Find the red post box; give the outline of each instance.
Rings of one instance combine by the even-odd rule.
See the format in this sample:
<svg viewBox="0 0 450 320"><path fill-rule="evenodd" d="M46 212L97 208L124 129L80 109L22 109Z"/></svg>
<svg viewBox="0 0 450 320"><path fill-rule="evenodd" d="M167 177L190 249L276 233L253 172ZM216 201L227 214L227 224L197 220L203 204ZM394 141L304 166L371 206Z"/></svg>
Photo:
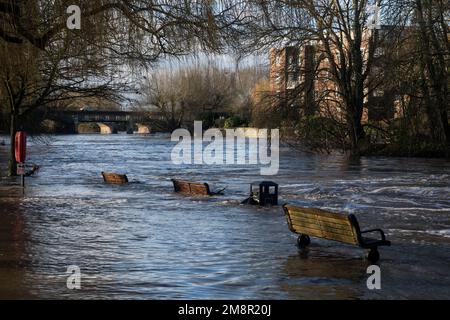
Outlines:
<svg viewBox="0 0 450 320"><path fill-rule="evenodd" d="M22 131L20 131L16 133L15 140L15 158L18 163L24 163L26 159L26 139L27 141L26 133Z"/></svg>

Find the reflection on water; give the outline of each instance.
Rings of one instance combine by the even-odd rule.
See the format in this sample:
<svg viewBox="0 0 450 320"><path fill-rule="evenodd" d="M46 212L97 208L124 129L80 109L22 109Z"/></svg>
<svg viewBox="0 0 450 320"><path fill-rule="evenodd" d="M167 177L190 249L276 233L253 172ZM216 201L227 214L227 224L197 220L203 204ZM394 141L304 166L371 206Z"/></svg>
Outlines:
<svg viewBox="0 0 450 320"><path fill-rule="evenodd" d="M365 274L368 264L363 260L356 258L334 257L323 253L323 251L312 251L310 248L307 253L298 254L288 257L284 267L288 281L280 287L293 299L357 299L367 290L365 286L367 279Z"/></svg>
<svg viewBox="0 0 450 320"><path fill-rule="evenodd" d="M26 279L26 275L30 268L30 257L27 246L28 240L28 232L26 229L23 211L21 209L20 202L6 203L2 203L2 210L0 216L0 299L32 298L31 297Z"/></svg>
<svg viewBox="0 0 450 320"><path fill-rule="evenodd" d="M370 292L366 286L367 276L363 250L337 243L314 239L308 253L300 255L295 245L297 239L288 229L281 209L249 207L238 205L247 195L249 181L261 180L258 167L232 166L174 166L170 160L171 143L167 136L53 136L51 146L31 145L30 161L42 165L38 176L28 179L28 190L23 198L4 187L11 182L4 178L0 190L0 298L60 298L227 299L231 298L282 299L448 298L450 250L450 164L446 160L362 158L357 163L338 156L326 157L301 154L286 150L281 151L279 174L271 179L280 184L281 202L322 208L356 214L363 228L382 227L393 244L391 248L381 248L382 291ZM225 196L210 199L185 197L173 193L170 178L182 178L210 182L214 188L227 187ZM66 270L69 265L79 265L82 271L82 290L73 292L66 289ZM124 187L102 184L101 171L113 171L127 173L132 183ZM0 148L0 158L5 156L5 148Z"/></svg>

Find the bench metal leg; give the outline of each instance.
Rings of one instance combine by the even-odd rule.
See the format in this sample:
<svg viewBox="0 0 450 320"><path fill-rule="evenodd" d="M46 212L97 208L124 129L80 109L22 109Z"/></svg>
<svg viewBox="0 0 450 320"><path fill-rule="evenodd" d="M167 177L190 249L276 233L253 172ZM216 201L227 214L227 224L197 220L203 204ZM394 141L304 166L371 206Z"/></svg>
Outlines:
<svg viewBox="0 0 450 320"><path fill-rule="evenodd" d="M370 249L369 254L368 252L367 258L370 262L374 264L375 263L379 261L380 255L377 247L373 247L375 248Z"/></svg>
<svg viewBox="0 0 450 320"><path fill-rule="evenodd" d="M303 248L307 247L310 243L310 237L307 235L303 235L303 234L299 236L297 240L297 245L298 243L299 248Z"/></svg>

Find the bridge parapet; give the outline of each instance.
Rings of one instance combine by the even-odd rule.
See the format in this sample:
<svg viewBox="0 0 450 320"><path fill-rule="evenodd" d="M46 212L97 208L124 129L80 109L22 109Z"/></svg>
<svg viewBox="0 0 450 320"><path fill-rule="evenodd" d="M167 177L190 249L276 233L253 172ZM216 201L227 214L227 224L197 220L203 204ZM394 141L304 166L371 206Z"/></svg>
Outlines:
<svg viewBox="0 0 450 320"><path fill-rule="evenodd" d="M45 118L68 125L74 128L74 132L78 132L78 126L83 123L103 124L109 127L127 131L128 133L132 133L135 127L140 128L136 125L141 124L153 123L154 121L149 115L148 113L125 111L65 111L54 110L47 112L44 116ZM107 130L105 126L104 129L106 130L102 130L105 134ZM144 127L141 131L145 131Z"/></svg>
<svg viewBox="0 0 450 320"><path fill-rule="evenodd" d="M75 117L80 122L121 122L136 121L136 118L140 118L143 116L140 114L136 114L131 112L111 111L82 111L84 112L78 112L73 114L74 119Z"/></svg>

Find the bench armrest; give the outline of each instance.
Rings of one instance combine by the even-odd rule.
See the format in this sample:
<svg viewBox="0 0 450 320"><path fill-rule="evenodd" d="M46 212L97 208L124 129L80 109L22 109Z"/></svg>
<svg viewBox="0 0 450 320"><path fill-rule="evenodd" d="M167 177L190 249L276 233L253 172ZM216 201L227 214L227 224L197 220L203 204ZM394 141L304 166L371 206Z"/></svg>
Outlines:
<svg viewBox="0 0 450 320"><path fill-rule="evenodd" d="M224 191L228 188L223 188L223 189L211 192L211 195L224 195Z"/></svg>
<svg viewBox="0 0 450 320"><path fill-rule="evenodd" d="M379 232L382 238L382 241L386 241L386 238L383 230L379 229L373 229L369 230L361 231L361 234L376 232Z"/></svg>

